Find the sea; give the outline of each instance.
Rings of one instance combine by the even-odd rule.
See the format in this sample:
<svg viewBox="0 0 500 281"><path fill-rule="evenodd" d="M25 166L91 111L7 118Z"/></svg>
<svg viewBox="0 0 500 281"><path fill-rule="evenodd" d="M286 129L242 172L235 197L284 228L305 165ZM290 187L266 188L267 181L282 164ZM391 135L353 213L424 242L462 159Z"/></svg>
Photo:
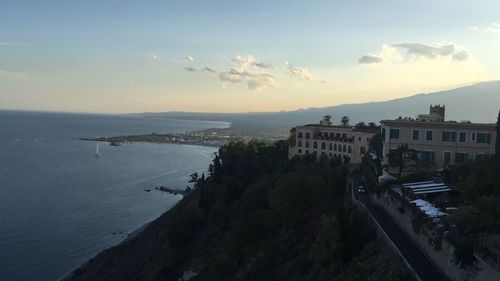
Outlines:
<svg viewBox="0 0 500 281"><path fill-rule="evenodd" d="M182 188L188 186L189 176L194 172L205 173L217 148L191 145L138 143L115 146L100 144L100 158L95 157L96 143L78 139L131 134L178 132L229 127L229 123L221 122L187 121L145 117L137 115L101 115L8 111L0 111L0 281L48 281L59 280L77 267L103 250L121 242L132 232L158 217L178 202L183 197L155 190L159 186Z"/></svg>

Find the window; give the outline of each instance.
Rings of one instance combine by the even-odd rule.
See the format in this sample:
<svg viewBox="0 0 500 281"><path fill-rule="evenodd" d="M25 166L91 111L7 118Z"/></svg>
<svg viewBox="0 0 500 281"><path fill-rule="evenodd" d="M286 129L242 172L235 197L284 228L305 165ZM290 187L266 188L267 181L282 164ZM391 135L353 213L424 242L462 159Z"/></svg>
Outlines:
<svg viewBox="0 0 500 281"><path fill-rule="evenodd" d="M345 134L342 134L342 138L345 139L347 139L347 134L343 133Z"/></svg>
<svg viewBox="0 0 500 281"><path fill-rule="evenodd" d="M302 152L301 148L300 150L299 148L298 153L301 154Z"/></svg>
<svg viewBox="0 0 500 281"><path fill-rule="evenodd" d="M303 133L301 132L298 133L298 138L302 139L303 137Z"/></svg>
<svg viewBox="0 0 500 281"><path fill-rule="evenodd" d="M389 138L392 139L399 139L400 134L400 130L398 129L390 129Z"/></svg>
<svg viewBox="0 0 500 281"><path fill-rule="evenodd" d="M477 143L484 144L490 144L491 142L491 134L489 133L477 133Z"/></svg>
<svg viewBox="0 0 500 281"><path fill-rule="evenodd" d="M316 140L314 143L313 141L313 148L315 149L319 148L318 147Z"/></svg>
<svg viewBox="0 0 500 281"><path fill-rule="evenodd" d="M309 150L306 150L305 153L308 154L309 154Z"/></svg>
<svg viewBox="0 0 500 281"><path fill-rule="evenodd" d="M382 139L385 140L386 133L386 129L384 127L382 130L381 136L382 134Z"/></svg>
<svg viewBox="0 0 500 281"><path fill-rule="evenodd" d="M363 145L360 149L360 154L363 155L366 153L366 149Z"/></svg>
<svg viewBox="0 0 500 281"><path fill-rule="evenodd" d="M326 143L322 142L321 145L321 149L324 149L322 150L326 149Z"/></svg>
<svg viewBox="0 0 500 281"><path fill-rule="evenodd" d="M451 162L451 152L444 152L443 159L444 159L443 163L444 161L444 165L449 165Z"/></svg>
<svg viewBox="0 0 500 281"><path fill-rule="evenodd" d="M361 142L361 137L358 137L358 141Z"/></svg>
<svg viewBox="0 0 500 281"><path fill-rule="evenodd" d="M426 164L434 164L435 155L433 151L423 151L422 154L422 161Z"/></svg>
<svg viewBox="0 0 500 281"><path fill-rule="evenodd" d="M298 142L298 147L302 147L302 142L300 139Z"/></svg>
<svg viewBox="0 0 500 281"><path fill-rule="evenodd" d="M442 134L442 141L445 142L455 142L456 140L456 132L447 131L443 131Z"/></svg>
<svg viewBox="0 0 500 281"><path fill-rule="evenodd" d="M329 143L329 150L332 150L333 148L333 147L332 143Z"/></svg>
<svg viewBox="0 0 500 281"><path fill-rule="evenodd" d="M420 132L419 130L413 130L412 133L412 140L417 141L419 140L419 136Z"/></svg>
<svg viewBox="0 0 500 281"><path fill-rule="evenodd" d="M343 152L347 152L347 149L345 144L343 147Z"/></svg>
<svg viewBox="0 0 500 281"><path fill-rule="evenodd" d="M457 152L455 155L455 162L464 162L468 160L469 158L469 157L468 153L461 153Z"/></svg>
<svg viewBox="0 0 500 281"><path fill-rule="evenodd" d="M471 140L474 141L476 140L476 133L472 133L471 136Z"/></svg>
<svg viewBox="0 0 500 281"><path fill-rule="evenodd" d="M334 151L337 151L337 144L334 144Z"/></svg>
<svg viewBox="0 0 500 281"><path fill-rule="evenodd" d="M352 153L352 147L350 146L348 146L348 153Z"/></svg>
<svg viewBox="0 0 500 281"><path fill-rule="evenodd" d="M306 141L305 146L307 149L308 147L309 149L310 145L309 141Z"/></svg>
<svg viewBox="0 0 500 281"><path fill-rule="evenodd" d="M426 141L432 141L433 139L433 131L431 130L427 130L426 133Z"/></svg>
<svg viewBox="0 0 500 281"><path fill-rule="evenodd" d="M306 133L305 136L306 139L310 139L310 133Z"/></svg>
<svg viewBox="0 0 500 281"><path fill-rule="evenodd" d="M465 132L460 132L459 135L459 142L464 143L466 142L467 138L467 133Z"/></svg>

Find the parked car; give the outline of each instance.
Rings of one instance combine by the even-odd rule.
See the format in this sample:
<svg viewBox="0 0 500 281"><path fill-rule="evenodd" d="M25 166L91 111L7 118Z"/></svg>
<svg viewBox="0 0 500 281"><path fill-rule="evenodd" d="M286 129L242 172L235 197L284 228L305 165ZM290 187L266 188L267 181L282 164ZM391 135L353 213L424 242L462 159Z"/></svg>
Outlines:
<svg viewBox="0 0 500 281"><path fill-rule="evenodd" d="M364 187L363 186L359 186L357 189L358 193L365 193L366 191Z"/></svg>

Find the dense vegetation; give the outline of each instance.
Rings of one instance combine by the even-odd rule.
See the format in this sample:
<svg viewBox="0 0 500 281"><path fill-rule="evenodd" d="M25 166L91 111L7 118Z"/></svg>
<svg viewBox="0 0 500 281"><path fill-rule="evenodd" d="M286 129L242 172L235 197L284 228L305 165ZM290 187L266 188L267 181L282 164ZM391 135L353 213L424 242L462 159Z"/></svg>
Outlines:
<svg viewBox="0 0 500 281"><path fill-rule="evenodd" d="M452 230L452 236L458 249L456 259L470 265L475 259L471 255L475 252L482 255L497 264L500 264L500 140L498 136L500 135L500 122L497 123L497 128L496 151L495 155L481 157L472 162L468 162L452 167L446 176L446 180L456 184L461 193L461 199L459 211L449 218L449 223L455 226ZM500 111L497 119L500 121Z"/></svg>
<svg viewBox="0 0 500 281"><path fill-rule="evenodd" d="M208 177L193 175L194 191L182 200L171 210L152 223L138 236L123 244L106 251L90 261L87 266L77 270L72 280L178 280L187 270L198 274L190 280L403 280L414 280L413 276L394 252L378 239L366 214L349 203L350 194L346 192L346 167L339 158L334 160L306 158L287 160L287 142L278 142L269 147L257 142L236 142L222 147L210 166Z"/></svg>

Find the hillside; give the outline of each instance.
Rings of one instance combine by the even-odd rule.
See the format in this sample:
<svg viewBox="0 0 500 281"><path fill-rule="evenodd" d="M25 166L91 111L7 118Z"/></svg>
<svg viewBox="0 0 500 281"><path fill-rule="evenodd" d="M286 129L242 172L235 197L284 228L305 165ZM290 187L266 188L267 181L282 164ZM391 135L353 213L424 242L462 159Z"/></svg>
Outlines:
<svg viewBox="0 0 500 281"><path fill-rule="evenodd" d="M333 116L333 120L338 122L342 116L349 116L352 123L362 121L369 122L373 121L377 122L383 119L392 119L401 116L408 116L413 117L420 113L427 113L430 104L445 104L447 119L456 121L469 120L475 122L494 123L500 104L500 81L481 83L445 91L423 94L381 102L373 102L357 104L348 104L326 107L283 112L241 113L234 114L220 113L200 113L178 112L154 113L144 113L145 116L151 116L184 119L225 121L233 123L233 130L261 134L285 133L292 127L297 125L316 122L323 116L329 114Z"/></svg>
<svg viewBox="0 0 500 281"><path fill-rule="evenodd" d="M256 142L245 143L239 142L222 147L210 166L210 177L192 175L196 185L194 191L179 202L176 206L146 227L139 235L122 244L105 251L74 272L71 281L156 280L168 281L189 280L195 281L210 280L310 280L363 281L367 280L392 281L414 280L413 274L408 270L397 254L377 237L369 219L365 213L351 204L346 189L346 168L340 159L317 161L310 159L287 160L287 144L283 141L268 147Z"/></svg>

